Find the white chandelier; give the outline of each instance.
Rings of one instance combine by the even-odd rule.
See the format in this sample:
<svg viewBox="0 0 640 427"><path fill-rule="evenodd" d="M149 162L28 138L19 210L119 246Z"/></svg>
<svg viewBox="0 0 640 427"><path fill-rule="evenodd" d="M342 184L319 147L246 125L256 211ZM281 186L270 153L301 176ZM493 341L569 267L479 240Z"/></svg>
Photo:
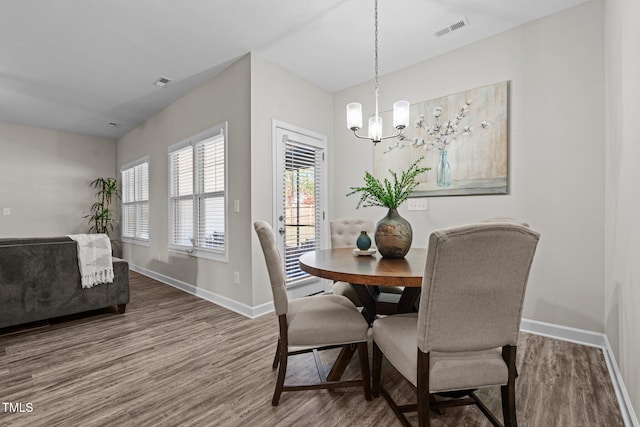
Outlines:
<svg viewBox="0 0 640 427"><path fill-rule="evenodd" d="M387 136L382 136L382 119L379 115L378 102L379 95L378 74L378 0L374 0L375 24L375 115L369 119L368 136L361 136L357 132L362 126L362 105L359 103L350 103L346 106L347 118L347 127L352 130L357 138L366 139L371 139L374 145L378 143L383 139L395 138L401 135L404 128L408 127L409 121L409 102L404 100L393 103L393 126L397 129L397 133Z"/></svg>

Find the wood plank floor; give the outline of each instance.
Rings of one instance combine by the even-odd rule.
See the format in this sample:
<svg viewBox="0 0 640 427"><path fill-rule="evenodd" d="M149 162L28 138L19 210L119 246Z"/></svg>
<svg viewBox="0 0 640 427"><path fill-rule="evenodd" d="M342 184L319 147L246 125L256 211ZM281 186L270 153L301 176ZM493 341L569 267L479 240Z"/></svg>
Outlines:
<svg viewBox="0 0 640 427"><path fill-rule="evenodd" d="M271 368L277 336L277 321L273 314L251 320L141 275L131 272L132 301L124 315L118 315L115 308L53 321L41 327L21 330L0 330L0 402L31 403L32 412L12 413L0 405L0 426L380 426L400 425L382 397L367 403L360 388L329 392L325 390L284 393L278 408L270 405L276 374ZM519 341L517 395L518 420L521 426L619 426L623 423L601 350L523 333ZM489 426L476 408L453 408L433 420L433 426ZM386 362L383 366L383 382L394 397L407 402L413 398L412 388ZM311 354L296 356L290 364L291 372L288 378L298 381L315 381L317 376ZM491 409L501 417L498 389L481 393ZM344 377L359 376L355 357ZM322 354L323 363L330 364L338 352L334 350Z"/></svg>

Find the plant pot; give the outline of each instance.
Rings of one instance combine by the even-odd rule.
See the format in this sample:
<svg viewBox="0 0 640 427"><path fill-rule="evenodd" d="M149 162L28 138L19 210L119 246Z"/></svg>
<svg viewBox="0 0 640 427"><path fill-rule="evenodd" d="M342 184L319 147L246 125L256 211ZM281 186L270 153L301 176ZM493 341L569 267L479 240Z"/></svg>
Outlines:
<svg viewBox="0 0 640 427"><path fill-rule="evenodd" d="M388 214L377 223L374 237L378 251L384 258L403 258L408 252L411 246L412 240L412 228L409 222L398 214L397 209L389 209Z"/></svg>

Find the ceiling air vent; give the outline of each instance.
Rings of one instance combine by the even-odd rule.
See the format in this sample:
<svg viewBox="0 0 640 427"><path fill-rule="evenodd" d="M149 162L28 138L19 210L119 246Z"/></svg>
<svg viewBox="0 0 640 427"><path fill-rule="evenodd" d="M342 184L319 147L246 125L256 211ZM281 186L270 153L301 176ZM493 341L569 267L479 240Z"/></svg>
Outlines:
<svg viewBox="0 0 640 427"><path fill-rule="evenodd" d="M168 85L172 80L172 79L166 77L162 77L162 76L156 80L153 84L154 85L160 87L164 87Z"/></svg>
<svg viewBox="0 0 640 427"><path fill-rule="evenodd" d="M467 17L465 17L465 18L455 23L436 32L435 35L436 37L440 37L446 34L470 25L470 23Z"/></svg>

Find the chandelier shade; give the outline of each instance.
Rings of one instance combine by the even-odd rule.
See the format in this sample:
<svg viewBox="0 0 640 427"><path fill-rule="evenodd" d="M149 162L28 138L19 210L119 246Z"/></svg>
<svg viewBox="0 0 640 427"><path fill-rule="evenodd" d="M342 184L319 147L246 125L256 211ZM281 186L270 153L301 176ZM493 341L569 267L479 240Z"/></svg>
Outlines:
<svg viewBox="0 0 640 427"><path fill-rule="evenodd" d="M397 129L403 129L408 126L409 122L410 112L410 106L408 101L400 100L402 101L396 101L393 105L393 126Z"/></svg>
<svg viewBox="0 0 640 427"><path fill-rule="evenodd" d="M378 116L374 116L369 118L368 138L375 142L379 142L382 138L382 118Z"/></svg>
<svg viewBox="0 0 640 427"><path fill-rule="evenodd" d="M347 114L347 127L351 130L356 131L362 127L362 105L359 103L350 103L346 106Z"/></svg>

